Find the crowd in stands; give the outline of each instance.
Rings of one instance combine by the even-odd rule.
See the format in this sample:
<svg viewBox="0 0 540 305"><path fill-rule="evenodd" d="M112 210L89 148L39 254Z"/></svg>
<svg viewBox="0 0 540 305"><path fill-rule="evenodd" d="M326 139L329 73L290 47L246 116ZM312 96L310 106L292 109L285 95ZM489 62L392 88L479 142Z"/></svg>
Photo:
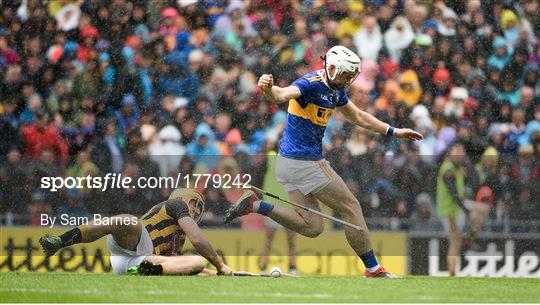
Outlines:
<svg viewBox="0 0 540 305"><path fill-rule="evenodd" d="M328 125L322 147L328 160L358 198L367 218L384 219L374 229L440 230L440 224L434 212L436 172L450 145L457 140L466 143L466 197L491 205L491 231L515 231L512 221L540 221L540 8L537 0L501 1L344 0L340 1L304 0L146 0L2 0L0 15L0 215L23 215L23 223L38 225L41 212L77 215L128 213L139 215L169 194L170 189L113 189L104 192L85 188L50 192L40 188L41 176L82 177L118 173L132 177L203 173L250 173L255 186L263 181L267 152L277 149L287 114L285 105L270 104L256 87L261 73L272 73L276 84L284 87L304 74L323 67L322 55L332 46L341 44L358 53L362 59L362 72L347 91L352 103L394 126L409 127L422 133L425 140L415 143L374 134L346 122L342 115L336 111ZM208 188L205 225L220 225L224 210L236 199L237 191ZM251 217L239 224L246 229L265 226L260 217Z"/></svg>

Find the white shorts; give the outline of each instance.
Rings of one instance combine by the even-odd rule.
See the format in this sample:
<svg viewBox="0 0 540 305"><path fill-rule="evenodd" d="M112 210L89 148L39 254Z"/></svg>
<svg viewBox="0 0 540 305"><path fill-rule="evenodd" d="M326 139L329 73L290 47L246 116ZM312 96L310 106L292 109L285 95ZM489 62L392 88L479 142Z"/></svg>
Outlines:
<svg viewBox="0 0 540 305"><path fill-rule="evenodd" d="M118 274L127 274L128 269L133 266L138 266L143 261L145 257L153 254L153 243L145 227L141 225L141 234L139 242L135 251L125 249L118 245L111 234L107 236L107 244L110 254L110 260L113 271Z"/></svg>
<svg viewBox="0 0 540 305"><path fill-rule="evenodd" d="M466 216L464 213L460 213L459 215L453 216L442 217L441 220L446 233L450 233L450 217L454 217L457 229L457 233L461 233L464 231L466 220Z"/></svg>
<svg viewBox="0 0 540 305"><path fill-rule="evenodd" d="M336 172L331 167L328 161L324 159L318 161L296 160L288 158L278 155L276 161L276 177L279 182L287 192L298 190L304 195L319 191L329 184L334 178L338 176Z"/></svg>

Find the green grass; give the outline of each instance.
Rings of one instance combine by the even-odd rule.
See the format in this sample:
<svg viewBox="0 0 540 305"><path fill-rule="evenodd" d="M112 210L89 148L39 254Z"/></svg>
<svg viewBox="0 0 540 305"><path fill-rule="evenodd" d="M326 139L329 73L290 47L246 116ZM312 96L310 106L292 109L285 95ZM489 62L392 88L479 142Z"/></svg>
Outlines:
<svg viewBox="0 0 540 305"><path fill-rule="evenodd" d="M293 302L318 303L404 302L409 303L431 303L435 302L450 303L464 302L473 303L481 302L500 303L540 302L540 279L513 279L408 277L400 280L382 279L365 279L360 277L318 276L308 276L295 278L225 277L154 277L120 276L109 274L47 273L0 273L0 302L90 302L125 303L170 302L179 303L190 302L235 303L256 302L289 303Z"/></svg>

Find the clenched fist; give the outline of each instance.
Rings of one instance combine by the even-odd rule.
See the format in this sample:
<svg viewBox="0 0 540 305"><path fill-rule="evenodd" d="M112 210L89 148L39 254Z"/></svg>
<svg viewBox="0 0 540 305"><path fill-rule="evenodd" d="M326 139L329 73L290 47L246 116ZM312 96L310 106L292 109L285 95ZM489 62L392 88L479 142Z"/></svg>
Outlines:
<svg viewBox="0 0 540 305"><path fill-rule="evenodd" d="M273 76L270 74L263 74L259 79L258 83L258 87L265 93L270 93L273 85Z"/></svg>

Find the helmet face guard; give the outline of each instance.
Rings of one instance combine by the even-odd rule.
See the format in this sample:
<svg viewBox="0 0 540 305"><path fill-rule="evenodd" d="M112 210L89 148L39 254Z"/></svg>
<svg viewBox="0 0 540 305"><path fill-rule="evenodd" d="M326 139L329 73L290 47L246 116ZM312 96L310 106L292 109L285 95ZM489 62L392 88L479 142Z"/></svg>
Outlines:
<svg viewBox="0 0 540 305"><path fill-rule="evenodd" d="M205 210L204 196L196 190L187 188L181 188L175 190L170 194L169 199L178 199L182 200L187 204L189 213L191 218L195 220L198 224L201 220Z"/></svg>
<svg viewBox="0 0 540 305"><path fill-rule="evenodd" d="M203 200L201 199L192 199L188 204L189 213L191 217L195 220L196 223L199 223L201 221L204 214L205 208L205 204Z"/></svg>

